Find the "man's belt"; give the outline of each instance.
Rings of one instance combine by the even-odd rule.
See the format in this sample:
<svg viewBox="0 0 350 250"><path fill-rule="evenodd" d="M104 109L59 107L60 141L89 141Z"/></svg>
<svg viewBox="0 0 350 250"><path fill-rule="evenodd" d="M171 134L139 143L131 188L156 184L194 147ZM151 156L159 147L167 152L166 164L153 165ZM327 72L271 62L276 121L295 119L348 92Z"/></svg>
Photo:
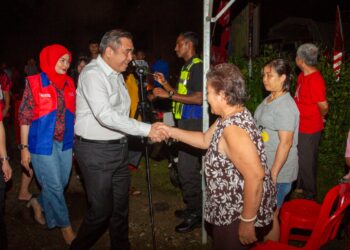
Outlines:
<svg viewBox="0 0 350 250"><path fill-rule="evenodd" d="M124 144L128 142L127 137L123 137L119 139L111 140L96 140L86 139L80 136L76 135L75 136L75 140L80 140L78 141L84 142L100 144Z"/></svg>

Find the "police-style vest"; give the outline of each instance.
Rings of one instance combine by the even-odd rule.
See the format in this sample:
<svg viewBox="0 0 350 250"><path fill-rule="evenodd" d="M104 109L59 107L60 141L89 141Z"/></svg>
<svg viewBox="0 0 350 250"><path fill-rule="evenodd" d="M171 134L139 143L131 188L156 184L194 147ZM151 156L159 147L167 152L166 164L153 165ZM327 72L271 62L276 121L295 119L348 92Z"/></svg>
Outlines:
<svg viewBox="0 0 350 250"><path fill-rule="evenodd" d="M29 149L31 153L43 155L51 155L53 146L57 107L57 94L55 88L47 77L45 73L41 73L27 77L34 101L33 118L32 123L30 126L28 139ZM70 78L66 83L64 89L64 99L66 111L65 114L65 126L63 144L62 150L71 149L73 145L74 133L75 96L75 90L74 83Z"/></svg>
<svg viewBox="0 0 350 250"><path fill-rule="evenodd" d="M202 105L190 104L185 104L178 102L173 101L172 106L173 106L173 110L174 118L177 119L183 119L181 120L190 119L201 119L202 117ZM184 66L182 67L178 84L178 88L177 93L179 94L186 95L188 94L187 83L191 76L190 75L190 71L191 67L195 64L202 63L202 61L200 58L194 57L191 61L186 67Z"/></svg>

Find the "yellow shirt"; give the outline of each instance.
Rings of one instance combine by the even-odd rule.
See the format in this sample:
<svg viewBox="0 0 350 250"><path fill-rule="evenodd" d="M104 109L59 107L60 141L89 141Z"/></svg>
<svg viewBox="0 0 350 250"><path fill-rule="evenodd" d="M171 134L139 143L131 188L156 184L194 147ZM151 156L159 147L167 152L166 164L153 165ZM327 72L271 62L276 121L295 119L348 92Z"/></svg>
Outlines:
<svg viewBox="0 0 350 250"><path fill-rule="evenodd" d="M127 87L131 101L130 110L130 117L133 118L134 118L137 108L139 101L138 86L137 81L133 74L131 73L126 77L125 82L125 83ZM141 120L140 114L138 117L138 120Z"/></svg>

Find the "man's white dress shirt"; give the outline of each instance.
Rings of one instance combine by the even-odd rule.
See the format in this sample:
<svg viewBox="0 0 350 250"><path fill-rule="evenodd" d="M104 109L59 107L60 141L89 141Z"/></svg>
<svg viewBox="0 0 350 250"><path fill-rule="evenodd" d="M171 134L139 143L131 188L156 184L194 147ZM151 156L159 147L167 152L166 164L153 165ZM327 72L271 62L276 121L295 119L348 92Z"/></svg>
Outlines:
<svg viewBox="0 0 350 250"><path fill-rule="evenodd" d="M75 134L86 139L97 140L113 140L123 138L126 134L137 135L146 137L149 133L151 128L150 124L143 123L129 117L130 107L130 98L124 82L123 75L113 70L99 55L97 59L92 60L89 64L85 66L79 77L76 99L76 111Z"/></svg>

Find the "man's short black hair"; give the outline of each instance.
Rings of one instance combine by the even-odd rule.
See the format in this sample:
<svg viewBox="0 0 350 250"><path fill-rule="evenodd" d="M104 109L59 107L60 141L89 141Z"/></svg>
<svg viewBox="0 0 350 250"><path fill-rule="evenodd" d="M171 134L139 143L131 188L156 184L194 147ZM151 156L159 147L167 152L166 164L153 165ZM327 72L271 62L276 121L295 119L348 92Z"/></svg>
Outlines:
<svg viewBox="0 0 350 250"><path fill-rule="evenodd" d="M92 44L98 44L98 46L100 42L96 39L93 39L89 40L89 45Z"/></svg>
<svg viewBox="0 0 350 250"><path fill-rule="evenodd" d="M180 34L184 37L184 39L191 41L195 50L199 49L198 48L198 42L199 44L198 38L198 34L194 32L190 31L186 31L188 32L184 32Z"/></svg>

